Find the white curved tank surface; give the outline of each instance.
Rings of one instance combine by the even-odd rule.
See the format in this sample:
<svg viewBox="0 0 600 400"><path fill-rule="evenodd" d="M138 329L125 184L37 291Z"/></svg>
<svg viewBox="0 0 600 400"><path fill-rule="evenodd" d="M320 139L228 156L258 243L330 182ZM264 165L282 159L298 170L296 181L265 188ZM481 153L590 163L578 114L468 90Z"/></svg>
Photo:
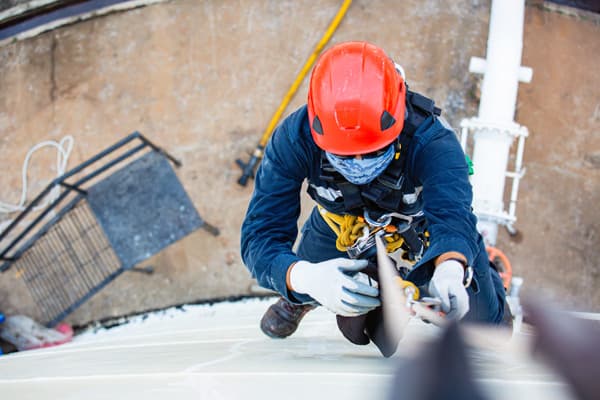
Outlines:
<svg viewBox="0 0 600 400"><path fill-rule="evenodd" d="M295 334L287 339L275 340L263 335L259 327L260 318L273 299L186 306L131 318L127 323L108 329L102 328L90 329L76 336L73 342L52 348L28 351L0 356L0 399L144 399L334 399L353 400L402 398L403 387L394 387L392 380L400 363L418 355L439 332L437 327L412 319L396 355L389 359L384 359L374 345L358 346L347 341L338 330L334 315L320 308L308 314ZM566 388L553 374L538 365L505 357L501 352L482 351L473 355L478 382L491 394L490 399L538 398L551 399L568 399Z"/></svg>

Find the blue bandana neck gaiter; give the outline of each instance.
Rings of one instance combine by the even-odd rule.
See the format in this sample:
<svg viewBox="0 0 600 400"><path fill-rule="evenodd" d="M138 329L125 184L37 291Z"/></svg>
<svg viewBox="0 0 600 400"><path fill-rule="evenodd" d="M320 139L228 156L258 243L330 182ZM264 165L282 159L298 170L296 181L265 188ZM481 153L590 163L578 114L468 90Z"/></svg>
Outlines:
<svg viewBox="0 0 600 400"><path fill-rule="evenodd" d="M385 153L378 157L374 157L359 159L352 157L339 157L326 151L326 157L335 169L351 183L358 185L368 184L385 171L393 159L394 155L394 147L392 144Z"/></svg>

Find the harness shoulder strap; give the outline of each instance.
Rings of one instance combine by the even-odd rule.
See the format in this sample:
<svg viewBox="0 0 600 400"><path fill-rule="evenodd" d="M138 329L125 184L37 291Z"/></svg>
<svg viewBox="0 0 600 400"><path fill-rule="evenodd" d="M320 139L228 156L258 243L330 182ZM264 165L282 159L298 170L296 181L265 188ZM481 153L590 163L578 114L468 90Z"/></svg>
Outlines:
<svg viewBox="0 0 600 400"><path fill-rule="evenodd" d="M410 90L407 90L407 98L406 103L408 111L408 115L405 121L403 130L400 136L401 137L406 134L412 138L417 129L424 121L426 119L431 116L440 116L442 110L435 106L435 102L431 99Z"/></svg>
<svg viewBox="0 0 600 400"><path fill-rule="evenodd" d="M403 183L403 175L405 168L408 147L417 129L428 117L441 115L441 109L436 107L434 101L418 93L408 90L407 95L407 102L408 114L402 131L397 140L397 145L400 154L380 176L377 181L386 187L393 190L400 190Z"/></svg>

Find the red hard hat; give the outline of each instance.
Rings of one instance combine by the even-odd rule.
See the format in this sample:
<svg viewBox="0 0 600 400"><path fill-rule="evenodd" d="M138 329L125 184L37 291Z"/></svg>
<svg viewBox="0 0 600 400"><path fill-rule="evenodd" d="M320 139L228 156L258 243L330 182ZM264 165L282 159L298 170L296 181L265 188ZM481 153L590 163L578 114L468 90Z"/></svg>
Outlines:
<svg viewBox="0 0 600 400"><path fill-rule="evenodd" d="M308 107L309 121L313 138L318 146L324 150L337 155L352 155L369 153L380 149L393 142L402 130L404 121L406 88L402 77L395 67L394 63L380 48L365 42L348 42L333 46L322 54L312 72L308 94Z"/></svg>

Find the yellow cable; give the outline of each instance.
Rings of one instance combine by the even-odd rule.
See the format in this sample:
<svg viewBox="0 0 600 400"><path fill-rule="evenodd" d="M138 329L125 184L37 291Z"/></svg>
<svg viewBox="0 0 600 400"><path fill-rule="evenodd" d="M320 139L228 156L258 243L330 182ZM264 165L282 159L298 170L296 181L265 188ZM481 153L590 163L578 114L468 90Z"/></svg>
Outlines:
<svg viewBox="0 0 600 400"><path fill-rule="evenodd" d="M305 76L312 66L317 57L321 51L328 42L340 23L351 4L352 0L344 0L344 1L333 20L330 24L326 31L299 73L273 116L272 117L259 142L259 146L263 148L265 147L275 127L281 116L302 82Z"/></svg>
<svg viewBox="0 0 600 400"><path fill-rule="evenodd" d="M339 215L328 211L318 204L318 209L321 216L327 224L337 236L336 247L339 251L343 252L353 245L359 237L363 236L363 229L369 226L363 219L352 215ZM403 238L399 234L395 232L391 234L384 236L386 243L386 249L388 253L392 253L401 248L404 242Z"/></svg>
<svg viewBox="0 0 600 400"><path fill-rule="evenodd" d="M320 214L324 220L332 230L339 237L341 233L340 230L340 226L341 224L335 222L331 216L329 215L330 213L322 207L318 205L318 209L320 213Z"/></svg>

